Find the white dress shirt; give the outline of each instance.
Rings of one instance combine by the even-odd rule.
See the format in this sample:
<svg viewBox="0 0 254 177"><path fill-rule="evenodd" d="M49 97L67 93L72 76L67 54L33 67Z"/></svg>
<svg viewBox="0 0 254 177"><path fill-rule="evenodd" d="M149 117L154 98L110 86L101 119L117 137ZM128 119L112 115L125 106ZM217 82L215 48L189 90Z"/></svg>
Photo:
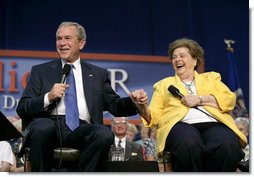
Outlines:
<svg viewBox="0 0 254 177"><path fill-rule="evenodd" d="M216 122L218 121L211 116L207 116L211 114L205 110L202 106L198 106L198 107L200 110L194 108L190 108L189 111L181 121L189 124L201 123L208 122ZM195 84L193 83L190 88L192 93L194 94L192 95L196 95L196 91ZM204 113L200 111L201 110L207 113L207 114Z"/></svg>
<svg viewBox="0 0 254 177"><path fill-rule="evenodd" d="M72 64L74 66L73 71L75 79L76 89L77 96L77 100L79 112L79 118L88 122L89 123L91 123L90 119L90 115L88 109L85 97L83 86L82 72L80 58ZM64 96L63 96L59 103L56 110L55 108L51 113L51 115L57 115L57 112L55 111L58 111L58 115L65 115L65 109ZM45 108L50 104L48 98L48 92L44 97L44 108ZM62 62L62 69L66 63L63 59Z"/></svg>
<svg viewBox="0 0 254 177"><path fill-rule="evenodd" d="M121 139L121 144L122 148L124 148L125 150L126 144L126 135L125 137ZM115 136L115 146L118 147L118 144L120 139L119 138Z"/></svg>

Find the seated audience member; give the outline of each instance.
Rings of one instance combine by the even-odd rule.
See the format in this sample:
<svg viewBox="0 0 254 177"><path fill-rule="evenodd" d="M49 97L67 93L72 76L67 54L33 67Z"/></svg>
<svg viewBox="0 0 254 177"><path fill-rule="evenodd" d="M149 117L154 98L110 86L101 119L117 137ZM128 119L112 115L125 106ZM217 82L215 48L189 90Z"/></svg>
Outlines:
<svg viewBox="0 0 254 177"><path fill-rule="evenodd" d="M128 128L126 134L128 140L133 141L135 140L137 133L138 135L138 130L136 126L137 125L131 124L133 123L128 123Z"/></svg>
<svg viewBox="0 0 254 177"><path fill-rule="evenodd" d="M17 159L16 155L14 154L19 152L19 148L21 145L21 138L17 138L19 139L11 139L7 141L1 141L0 144L0 151L1 155L0 156L1 162L3 166L0 171L5 170L3 171L7 170L9 172L22 172L24 171L24 167L23 164L20 159ZM12 116L9 116L8 119L14 126L17 130L21 132L22 131L21 120L20 118ZM2 158L12 158L12 160L10 160L10 162L2 160L4 159Z"/></svg>
<svg viewBox="0 0 254 177"><path fill-rule="evenodd" d="M19 117L15 116L9 116L7 117L8 119L16 129L20 132L22 132L22 121ZM22 146L21 145L22 138L14 138L16 139L11 139L7 141L10 143L10 144L12 148L13 152L15 152L15 148L18 146Z"/></svg>
<svg viewBox="0 0 254 177"><path fill-rule="evenodd" d="M143 123L147 127L152 127L157 126L157 136L156 140L157 152L159 158L163 157L165 151L170 152L170 156L172 163L172 170L176 172L235 172L240 161L244 158L244 154L242 150L247 144L247 138L237 127L234 120L230 114L235 106L236 100L236 96L221 80L221 75L215 72L197 73L197 69L204 59L204 50L196 41L185 38L175 40L169 44L168 54L175 72L174 76L166 77L154 84L154 91L149 106L146 104L137 105ZM131 93L133 101L145 99L147 95L144 91L141 95L140 91Z"/></svg>
<svg viewBox="0 0 254 177"><path fill-rule="evenodd" d="M7 141L0 141L0 172L8 172L10 171L10 167L14 164L14 157L11 146Z"/></svg>
<svg viewBox="0 0 254 177"><path fill-rule="evenodd" d="M154 128L150 128L148 133L149 137L144 139L144 152L145 160L148 161L157 161L158 163L159 170L160 172L164 172L167 170L164 170L165 166L163 162L162 162L157 158L156 147L156 135L157 127L152 127ZM167 165L166 169L169 169L169 165L167 162L166 166Z"/></svg>
<svg viewBox="0 0 254 177"><path fill-rule="evenodd" d="M14 167L18 168L20 167L22 172L22 169L24 165L24 164L21 158L18 158L18 154L22 146L22 138L16 138L12 139L8 140L8 141L10 144L15 157L15 163L16 161L15 165L17 165ZM19 132L22 132L22 121L19 117L15 116L9 116L7 117L8 119Z"/></svg>
<svg viewBox="0 0 254 177"><path fill-rule="evenodd" d="M13 152L12 148L9 142L7 141L0 141L0 172L24 172L24 166L17 167L17 164L16 157Z"/></svg>
<svg viewBox="0 0 254 177"><path fill-rule="evenodd" d="M148 134L149 137L144 139L143 145L144 147L144 149L146 160L151 160L149 161L157 160L156 147L156 127L152 127L154 128L150 128Z"/></svg>
<svg viewBox="0 0 254 177"><path fill-rule="evenodd" d="M240 131L247 137L249 136L249 118L239 117L238 116L235 120L237 126ZM243 160L245 161L249 160L249 144L247 144L247 145L243 150L245 154L245 156Z"/></svg>
<svg viewBox="0 0 254 177"><path fill-rule="evenodd" d="M144 139L145 139L149 137L148 132L149 134L149 128L144 126L143 123L140 123L139 126L140 139L136 141L135 142L139 144L143 147L144 145Z"/></svg>
<svg viewBox="0 0 254 177"><path fill-rule="evenodd" d="M16 166L18 165L17 160L15 155L13 153L13 165L10 166L10 172L24 172L24 165L20 166Z"/></svg>
<svg viewBox="0 0 254 177"><path fill-rule="evenodd" d="M113 117L112 120L111 127L112 125L112 130L115 136L113 145L112 145L110 150L109 153L109 160L112 161L143 161L143 155L142 146L138 144L127 139L126 135L128 127L128 118L126 117ZM116 149L117 150L121 149L123 154L122 153L123 157L119 159L116 159L114 154Z"/></svg>

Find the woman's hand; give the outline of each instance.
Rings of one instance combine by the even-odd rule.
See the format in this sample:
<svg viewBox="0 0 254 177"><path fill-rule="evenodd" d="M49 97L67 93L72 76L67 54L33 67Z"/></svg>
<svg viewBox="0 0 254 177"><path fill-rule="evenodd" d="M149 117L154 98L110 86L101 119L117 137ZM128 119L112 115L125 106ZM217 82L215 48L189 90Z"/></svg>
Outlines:
<svg viewBox="0 0 254 177"><path fill-rule="evenodd" d="M187 95L185 96L181 99L181 100L184 105L191 108L192 107L194 107L200 105L201 102L199 96L195 95Z"/></svg>
<svg viewBox="0 0 254 177"><path fill-rule="evenodd" d="M188 107L203 106L211 106L211 107L219 109L219 106L216 99L213 95L202 96L194 95L188 95L181 98L182 103L186 106Z"/></svg>

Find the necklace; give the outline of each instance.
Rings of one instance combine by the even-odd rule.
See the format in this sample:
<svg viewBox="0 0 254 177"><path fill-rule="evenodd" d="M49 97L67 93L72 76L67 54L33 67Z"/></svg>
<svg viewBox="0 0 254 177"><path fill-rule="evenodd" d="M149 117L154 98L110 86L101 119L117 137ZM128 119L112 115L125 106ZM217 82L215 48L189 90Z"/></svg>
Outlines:
<svg viewBox="0 0 254 177"><path fill-rule="evenodd" d="M187 90L189 95L194 95L195 93L191 90L192 84L193 86L194 79L193 79L190 84L188 84L183 81L182 81L185 86L185 87Z"/></svg>

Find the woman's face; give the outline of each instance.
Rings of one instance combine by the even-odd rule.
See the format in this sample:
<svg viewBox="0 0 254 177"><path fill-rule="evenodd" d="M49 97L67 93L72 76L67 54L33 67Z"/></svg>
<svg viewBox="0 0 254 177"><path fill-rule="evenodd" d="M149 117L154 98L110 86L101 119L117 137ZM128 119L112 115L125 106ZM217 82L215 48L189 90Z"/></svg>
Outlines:
<svg viewBox="0 0 254 177"><path fill-rule="evenodd" d="M185 47L179 47L174 50L173 53L171 60L172 60L173 67L176 73L180 78L186 76L193 75L194 71L194 67L196 66L197 62L197 60L193 58L190 54L189 49Z"/></svg>

